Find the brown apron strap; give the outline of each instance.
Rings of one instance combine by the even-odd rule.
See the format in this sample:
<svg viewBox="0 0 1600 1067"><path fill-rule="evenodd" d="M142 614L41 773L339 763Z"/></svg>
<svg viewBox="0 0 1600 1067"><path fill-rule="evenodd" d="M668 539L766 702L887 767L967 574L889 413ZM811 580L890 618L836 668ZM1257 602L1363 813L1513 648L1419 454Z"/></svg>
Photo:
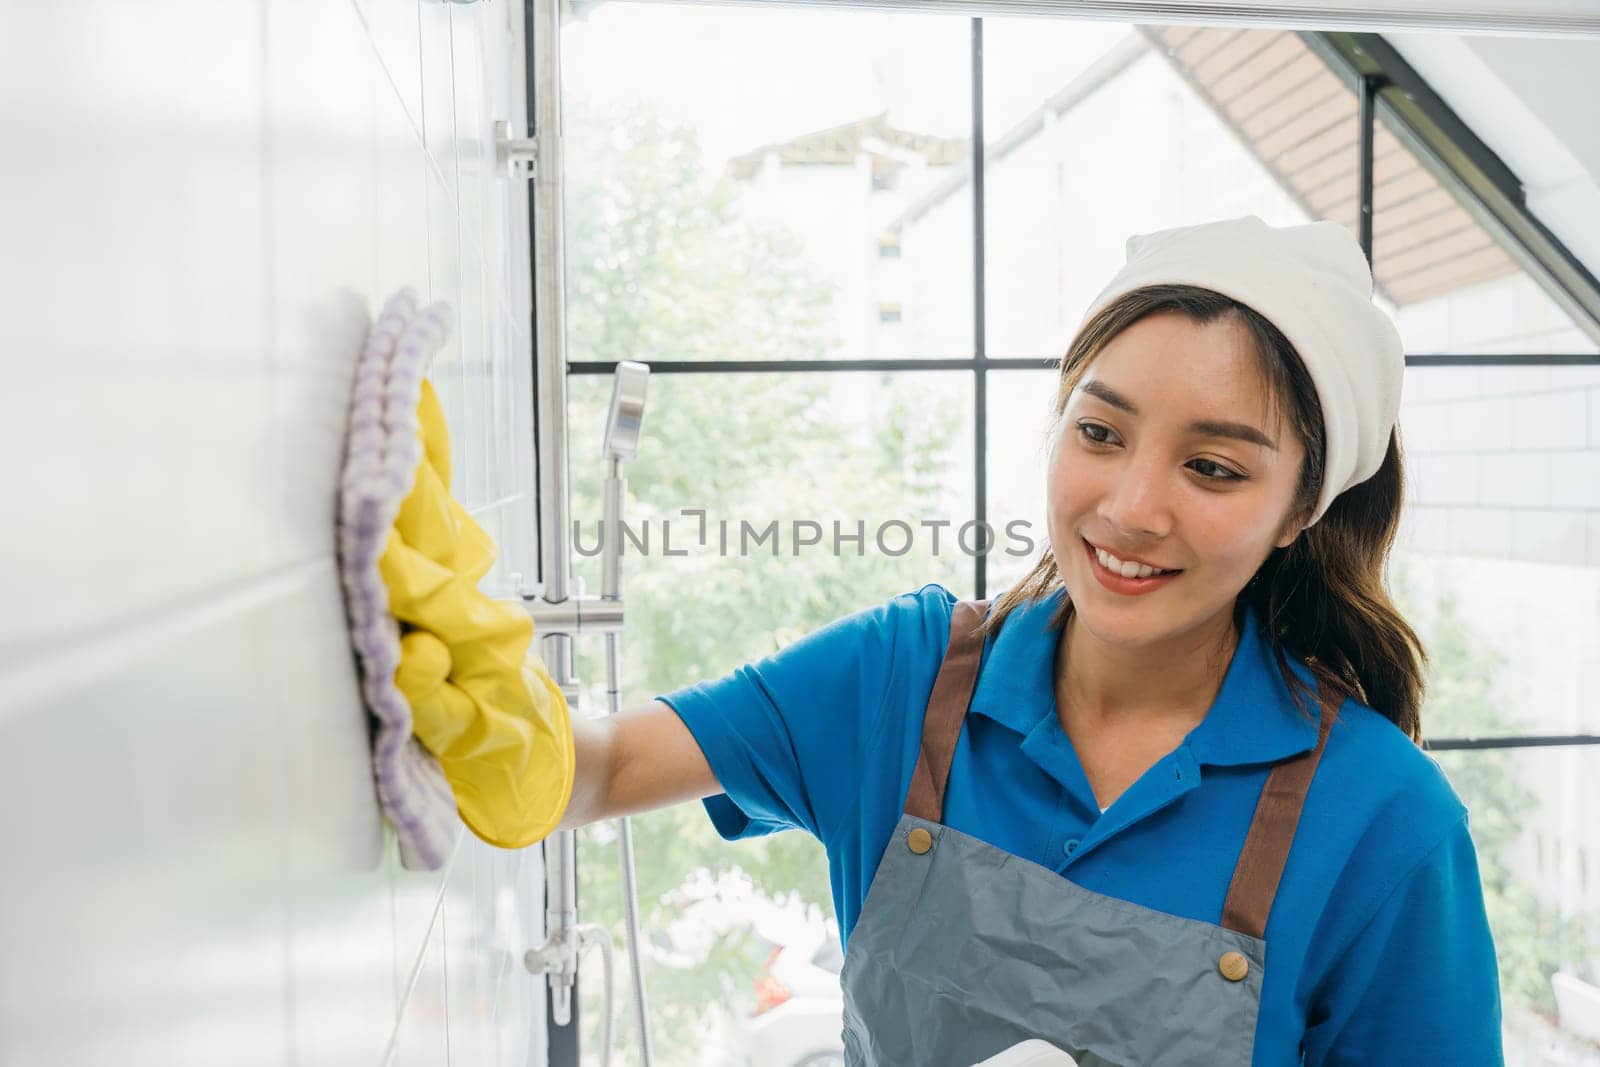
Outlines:
<svg viewBox="0 0 1600 1067"><path fill-rule="evenodd" d="M1223 909L1222 927L1262 938L1308 790L1342 700L1333 690L1322 687L1318 744L1313 750L1277 764L1269 775L1258 800L1249 832L1240 854Z"/></svg>
<svg viewBox="0 0 1600 1067"><path fill-rule="evenodd" d="M1313 750L1277 764L1267 777L1236 867L1223 910L1222 927L1262 938L1299 820L1303 804L1342 701L1335 692L1322 686L1318 742ZM954 607L949 643L926 708L919 756L904 809L905 813L933 822L942 822L945 791L954 753L975 685L985 640L978 628L986 616L988 601L961 601Z"/></svg>
<svg viewBox="0 0 1600 1067"><path fill-rule="evenodd" d="M973 693L984 645L984 635L976 630L985 620L988 605L986 601L960 601L954 606L948 647L935 681L926 710L922 731L920 752L905 805L905 813L933 822L942 822L946 783L966 712Z"/></svg>

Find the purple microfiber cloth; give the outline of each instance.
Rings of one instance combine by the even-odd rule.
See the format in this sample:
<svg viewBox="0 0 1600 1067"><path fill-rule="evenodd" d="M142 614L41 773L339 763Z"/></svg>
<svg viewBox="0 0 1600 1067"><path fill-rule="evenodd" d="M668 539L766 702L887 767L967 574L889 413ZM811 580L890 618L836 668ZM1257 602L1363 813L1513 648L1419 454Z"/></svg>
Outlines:
<svg viewBox="0 0 1600 1067"><path fill-rule="evenodd" d="M363 700L376 722L372 759L381 809L396 830L402 866L415 870L438 870L448 859L461 827L454 796L436 759L413 737L412 708L393 682L400 659L400 627L391 614L387 590L378 568L400 505L410 491L421 456L417 411L423 374L448 335L453 321L448 306L439 302L420 310L415 292L406 287L391 297L370 329L356 369L340 492L338 553L350 635L357 656Z"/></svg>

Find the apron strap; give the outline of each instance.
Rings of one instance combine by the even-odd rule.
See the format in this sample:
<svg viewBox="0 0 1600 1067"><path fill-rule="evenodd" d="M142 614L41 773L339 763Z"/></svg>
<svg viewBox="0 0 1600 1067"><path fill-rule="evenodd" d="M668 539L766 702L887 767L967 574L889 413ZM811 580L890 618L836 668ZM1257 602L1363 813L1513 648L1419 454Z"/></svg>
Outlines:
<svg viewBox="0 0 1600 1067"><path fill-rule="evenodd" d="M1342 701L1337 693L1319 684L1321 704L1318 742L1313 750L1277 764L1270 773L1262 791L1225 900L1221 926L1258 938L1262 938L1313 775L1322 755L1331 728Z"/></svg>
<svg viewBox="0 0 1600 1067"><path fill-rule="evenodd" d="M1303 804L1342 701L1337 693L1319 685L1321 704L1318 742L1313 750L1274 765L1264 786L1234 872L1223 910L1222 927L1262 938L1298 823ZM978 675L985 638L978 630L987 615L988 601L959 601L953 611L949 643L934 684L925 714L919 755L904 809L906 814L941 824L948 773Z"/></svg>
<svg viewBox="0 0 1600 1067"><path fill-rule="evenodd" d="M985 619L989 601L959 601L954 607L948 647L935 681L925 714L919 755L905 806L905 813L936 823L942 823L946 783L966 712L974 690L985 639L977 629Z"/></svg>

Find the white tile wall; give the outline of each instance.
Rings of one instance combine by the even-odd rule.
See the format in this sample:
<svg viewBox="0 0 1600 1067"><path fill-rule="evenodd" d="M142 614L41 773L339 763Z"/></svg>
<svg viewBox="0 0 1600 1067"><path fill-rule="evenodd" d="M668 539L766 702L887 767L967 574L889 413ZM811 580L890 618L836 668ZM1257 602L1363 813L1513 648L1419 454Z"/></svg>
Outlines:
<svg viewBox="0 0 1600 1067"><path fill-rule="evenodd" d="M1491 367L1413 367L1407 369L1401 417L1402 441L1407 458L1408 504L1419 514L1407 525L1406 545L1416 551L1432 554L1458 553L1498 559L1600 567L1600 414L1600 368L1592 366L1499 366ZM1442 338L1436 347L1458 352L1503 352L1511 360L1519 353L1572 351L1594 353L1597 348L1530 279L1520 273L1402 309L1399 320L1410 351L1427 351L1426 337Z"/></svg>
<svg viewBox="0 0 1600 1067"><path fill-rule="evenodd" d="M1554 389L1548 392L1517 396L1511 402L1511 420L1514 428L1513 447L1520 450L1535 449L1583 449L1586 445L1586 391L1573 389ZM1560 368L1544 368L1552 373L1552 383L1557 379Z"/></svg>
<svg viewBox="0 0 1600 1067"><path fill-rule="evenodd" d="M1553 492L1565 506L1600 512L1600 449L1550 453L1550 479Z"/></svg>
<svg viewBox="0 0 1600 1067"><path fill-rule="evenodd" d="M1532 561L1581 565L1585 563L1587 532L1587 516L1579 510L1527 508L1514 511L1512 523L1512 553L1514 558Z"/></svg>
<svg viewBox="0 0 1600 1067"><path fill-rule="evenodd" d="M1411 496L1416 503L1426 505L1472 504L1478 501L1480 457L1473 455L1430 455L1418 452L1409 454L1412 491Z"/></svg>
<svg viewBox="0 0 1600 1067"><path fill-rule="evenodd" d="M1404 392L1399 424L1402 449L1409 456L1413 439L1432 442L1436 446L1450 439L1452 410L1440 405L1422 404L1409 392Z"/></svg>
<svg viewBox="0 0 1600 1067"><path fill-rule="evenodd" d="M1510 287L1492 284L1455 290L1444 297L1449 309L1449 329L1448 342L1452 347L1487 344L1514 336L1516 331L1513 293Z"/></svg>
<svg viewBox="0 0 1600 1067"><path fill-rule="evenodd" d="M1512 449L1515 436L1515 423L1512 412L1503 400L1481 399L1458 399L1451 403L1430 405L1419 410L1445 414L1448 428L1447 448L1453 452L1468 453L1490 453ZM1419 440L1430 445L1436 444L1419 434ZM1431 369L1426 372L1418 372L1416 378L1425 378Z"/></svg>
<svg viewBox="0 0 1600 1067"><path fill-rule="evenodd" d="M1447 514L1449 542L1441 548L1444 553L1503 559L1513 558L1513 511L1502 508L1451 508Z"/></svg>
<svg viewBox="0 0 1600 1067"><path fill-rule="evenodd" d="M1479 473L1478 502L1486 505L1522 508L1540 508L1552 505L1548 457L1516 453L1500 453L1475 457L1480 464Z"/></svg>
<svg viewBox="0 0 1600 1067"><path fill-rule="evenodd" d="M454 435L459 494L503 543L495 578L530 568L526 192L491 174L493 119L521 120L520 5L507 0L299 0L141 5L89 0L11 9L0 42L0 330L5 338L0 433L13 464L0 540L0 858L0 1062L8 1064L521 1064L544 1061L543 989L520 968L520 952L543 937L539 852L501 853L464 834L446 870L405 872L373 797L365 714L358 700L334 561L334 502L351 368L370 310L402 283L455 305L458 330L434 369Z"/></svg>

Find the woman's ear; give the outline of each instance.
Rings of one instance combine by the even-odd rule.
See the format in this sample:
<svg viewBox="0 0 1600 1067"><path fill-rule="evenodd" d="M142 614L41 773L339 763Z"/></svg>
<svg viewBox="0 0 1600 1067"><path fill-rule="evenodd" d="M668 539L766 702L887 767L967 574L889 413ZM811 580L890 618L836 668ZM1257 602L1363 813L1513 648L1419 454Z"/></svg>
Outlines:
<svg viewBox="0 0 1600 1067"><path fill-rule="evenodd" d="M1283 549L1289 547L1300 534L1309 525L1299 520L1304 517L1302 516L1287 521L1282 533L1276 544L1276 548Z"/></svg>

